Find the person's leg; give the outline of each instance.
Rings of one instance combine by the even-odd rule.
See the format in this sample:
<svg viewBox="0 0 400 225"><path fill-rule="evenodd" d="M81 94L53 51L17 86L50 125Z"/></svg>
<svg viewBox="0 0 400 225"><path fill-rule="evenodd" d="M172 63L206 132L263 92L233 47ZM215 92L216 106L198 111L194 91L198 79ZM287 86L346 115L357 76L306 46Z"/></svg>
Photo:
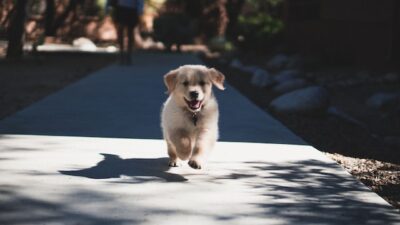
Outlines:
<svg viewBox="0 0 400 225"><path fill-rule="evenodd" d="M123 64L124 54L124 36L124 26L121 24L117 24L117 36L119 48L119 56L120 54L119 60L121 64Z"/></svg>
<svg viewBox="0 0 400 225"><path fill-rule="evenodd" d="M131 59L133 47L134 42L133 33L134 27L132 26L127 26L127 35L128 39L127 48L127 63L130 64L131 64Z"/></svg>

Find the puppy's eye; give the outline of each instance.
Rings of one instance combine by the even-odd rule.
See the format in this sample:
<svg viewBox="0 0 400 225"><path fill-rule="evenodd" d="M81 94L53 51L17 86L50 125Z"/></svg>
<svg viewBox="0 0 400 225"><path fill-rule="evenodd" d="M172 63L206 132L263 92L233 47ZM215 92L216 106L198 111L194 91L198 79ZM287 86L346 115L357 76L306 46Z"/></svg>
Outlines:
<svg viewBox="0 0 400 225"><path fill-rule="evenodd" d="M201 86L203 86L207 83L204 81L200 81L199 84Z"/></svg>
<svg viewBox="0 0 400 225"><path fill-rule="evenodd" d="M182 83L184 86L188 86L189 84L189 82L187 81L185 81Z"/></svg>

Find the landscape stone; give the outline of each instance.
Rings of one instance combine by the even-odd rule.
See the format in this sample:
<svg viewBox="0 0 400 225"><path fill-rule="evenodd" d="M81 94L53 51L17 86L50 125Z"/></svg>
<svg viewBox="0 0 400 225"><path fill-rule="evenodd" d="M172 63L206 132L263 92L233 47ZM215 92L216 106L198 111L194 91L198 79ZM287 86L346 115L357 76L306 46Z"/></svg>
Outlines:
<svg viewBox="0 0 400 225"><path fill-rule="evenodd" d="M400 80L400 75L398 73L393 72L386 74L384 77L385 81L390 82L399 82Z"/></svg>
<svg viewBox="0 0 400 225"><path fill-rule="evenodd" d="M238 59L233 59L230 64L230 67L235 68L237 69L242 67L243 66L242 62Z"/></svg>
<svg viewBox="0 0 400 225"><path fill-rule="evenodd" d="M303 68L305 64L305 58L299 54L294 54L296 55L290 56L286 66L287 69L294 69Z"/></svg>
<svg viewBox="0 0 400 225"><path fill-rule="evenodd" d="M286 81L290 80L301 77L303 75L297 70L284 70L275 75L275 81L279 83L288 82Z"/></svg>
<svg viewBox="0 0 400 225"><path fill-rule="evenodd" d="M289 57L285 54L281 53L282 54L278 54L271 58L267 63L267 67L271 69L281 69L285 67L289 61Z"/></svg>
<svg viewBox="0 0 400 225"><path fill-rule="evenodd" d="M285 93L302 88L303 88L309 85L309 84L306 80L299 78L294 78L296 79L289 80L285 82L281 83L280 83L273 88L272 91L278 94L282 94Z"/></svg>
<svg viewBox="0 0 400 225"><path fill-rule="evenodd" d="M363 122L353 117L347 113L342 110L338 109L337 107L331 106L327 109L327 113L331 115L341 119L349 123L354 124L363 128L367 129L368 126Z"/></svg>
<svg viewBox="0 0 400 225"><path fill-rule="evenodd" d="M275 81L272 76L268 73L268 71L261 69L257 69L259 70L254 71L251 79L251 83L253 86L260 87L267 87L272 86L275 82Z"/></svg>
<svg viewBox="0 0 400 225"><path fill-rule="evenodd" d="M73 41L73 46L79 49L79 50L88 51L95 51L97 50L97 46L89 39L84 37L81 37L74 40Z"/></svg>
<svg viewBox="0 0 400 225"><path fill-rule="evenodd" d="M400 92L392 93L384 92L380 92L374 94L366 100L366 105L371 108L379 110L385 109L389 107L393 107L399 103L400 103Z"/></svg>
<svg viewBox="0 0 400 225"><path fill-rule="evenodd" d="M318 115L326 112L326 111L329 106L329 95L328 91L324 88L319 86L312 86L290 92L278 97L271 102L269 106L271 110L277 113L286 114L296 113L301 114L314 115Z"/></svg>
<svg viewBox="0 0 400 225"><path fill-rule="evenodd" d="M360 71L356 74L356 78L357 77L361 79L364 79L365 80L370 78L371 76L370 72L366 70L362 70L364 71Z"/></svg>
<svg viewBox="0 0 400 225"><path fill-rule="evenodd" d="M248 66L243 65L238 69L240 70L247 73L254 73L259 70L263 70L263 69L257 66L252 65Z"/></svg>

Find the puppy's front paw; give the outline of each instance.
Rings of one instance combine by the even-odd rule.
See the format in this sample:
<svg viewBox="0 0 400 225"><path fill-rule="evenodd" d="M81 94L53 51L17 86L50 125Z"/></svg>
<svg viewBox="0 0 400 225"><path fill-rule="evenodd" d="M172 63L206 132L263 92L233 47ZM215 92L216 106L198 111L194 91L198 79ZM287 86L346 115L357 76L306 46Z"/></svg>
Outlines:
<svg viewBox="0 0 400 225"><path fill-rule="evenodd" d="M198 161L194 160L189 160L188 164L190 164L188 165L194 169L201 169L201 165Z"/></svg>
<svg viewBox="0 0 400 225"><path fill-rule="evenodd" d="M179 165L177 161L169 161L169 167L178 167Z"/></svg>

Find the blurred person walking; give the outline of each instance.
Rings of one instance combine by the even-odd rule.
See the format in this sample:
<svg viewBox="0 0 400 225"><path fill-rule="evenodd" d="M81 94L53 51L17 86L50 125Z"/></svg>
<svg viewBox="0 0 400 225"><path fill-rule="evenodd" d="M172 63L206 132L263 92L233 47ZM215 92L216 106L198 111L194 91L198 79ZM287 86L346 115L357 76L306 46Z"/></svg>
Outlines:
<svg viewBox="0 0 400 225"><path fill-rule="evenodd" d="M107 0L107 9L112 6L113 10L112 16L117 30L117 35L118 43L120 50L120 60L119 58L121 64L130 65L134 39L133 36L133 31L139 22L139 17L143 14L144 6L144 0ZM127 37L127 43L125 43L125 33Z"/></svg>

